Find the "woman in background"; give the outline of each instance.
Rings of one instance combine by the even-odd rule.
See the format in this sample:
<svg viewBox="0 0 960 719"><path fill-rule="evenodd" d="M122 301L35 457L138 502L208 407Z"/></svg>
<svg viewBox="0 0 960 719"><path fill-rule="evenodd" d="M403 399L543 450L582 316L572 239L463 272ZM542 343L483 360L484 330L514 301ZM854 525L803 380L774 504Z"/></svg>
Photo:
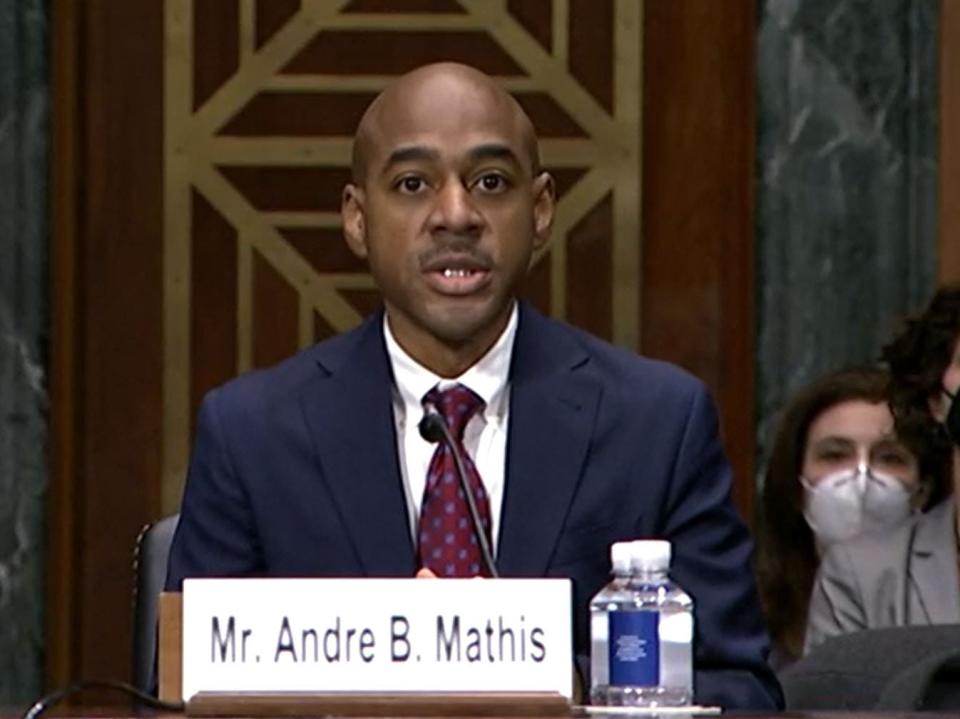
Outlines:
<svg viewBox="0 0 960 719"><path fill-rule="evenodd" d="M916 456L895 436L893 417L887 404L888 373L878 368L855 368L829 374L799 392L786 407L775 438L762 492L757 540L758 550L757 565L758 583L773 643L771 663L778 670L799 658L803 650L811 590L822 554L832 545L860 534L886 531L903 522L928 499L930 486L920 481L922 473Z"/></svg>
<svg viewBox="0 0 960 719"><path fill-rule="evenodd" d="M960 484L960 404L954 400L960 385L960 285L941 289L922 313L908 320L899 335L884 350L884 358L891 368L890 399L899 436L915 447L919 447L933 475L954 492L896 531L869 539L860 538L838 545L824 556L811 596L806 643L807 649L831 636L870 628L960 622L960 574L958 570L958 528L956 503Z"/></svg>

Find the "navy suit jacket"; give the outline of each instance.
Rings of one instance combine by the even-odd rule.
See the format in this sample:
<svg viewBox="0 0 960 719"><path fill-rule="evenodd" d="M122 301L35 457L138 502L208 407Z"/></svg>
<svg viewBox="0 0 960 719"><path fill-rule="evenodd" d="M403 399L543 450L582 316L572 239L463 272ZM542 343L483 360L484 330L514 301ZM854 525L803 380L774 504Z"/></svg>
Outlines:
<svg viewBox="0 0 960 719"><path fill-rule="evenodd" d="M587 603L608 580L610 543L619 540L652 536L673 542L672 577L694 598L696 619L695 686L697 701L733 708L771 708L781 705L780 689L765 662L767 638L750 569L752 541L730 502L731 473L718 438L716 413L703 384L676 368L622 351L522 305L511 367L506 477L496 558L502 576L573 578L576 652L588 653ZM357 329L311 347L271 369L250 373L212 391L202 403L178 528L171 551L166 588L177 590L186 576L413 576L416 566L398 458L391 396L392 378L379 312Z"/></svg>

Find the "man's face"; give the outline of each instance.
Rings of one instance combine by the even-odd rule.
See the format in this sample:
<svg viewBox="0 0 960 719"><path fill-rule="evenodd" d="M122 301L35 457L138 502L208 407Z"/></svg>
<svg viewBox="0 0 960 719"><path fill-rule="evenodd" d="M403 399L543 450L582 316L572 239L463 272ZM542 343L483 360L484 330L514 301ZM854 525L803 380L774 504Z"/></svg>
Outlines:
<svg viewBox="0 0 960 719"><path fill-rule="evenodd" d="M461 77L439 77L384 99L364 145L363 183L345 189L343 208L345 232L352 250L369 260L371 271L384 297L392 329L399 342L415 356L430 353L438 344L445 348L492 344L507 322L516 287L528 269L533 251L547 239L553 208L553 182L546 173L534 176L533 139L515 107L506 99Z"/></svg>

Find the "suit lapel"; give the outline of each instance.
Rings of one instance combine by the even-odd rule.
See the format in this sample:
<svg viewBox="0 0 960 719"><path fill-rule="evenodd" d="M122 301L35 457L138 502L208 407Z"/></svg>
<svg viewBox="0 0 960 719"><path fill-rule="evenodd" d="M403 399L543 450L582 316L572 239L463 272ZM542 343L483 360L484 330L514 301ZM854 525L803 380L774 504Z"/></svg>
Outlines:
<svg viewBox="0 0 960 719"><path fill-rule="evenodd" d="M580 369L589 361L584 349L558 325L522 305L511 371L511 386L506 475L497 558L499 569L506 576L543 575L561 530L583 468L600 393L599 384Z"/></svg>
<svg viewBox="0 0 960 719"><path fill-rule="evenodd" d="M960 621L960 594L955 590L959 586L953 500L949 498L930 511L916 526L909 566L910 584L926 614L925 620L933 624L954 623ZM917 624L917 618L907 617L908 622Z"/></svg>
<svg viewBox="0 0 960 719"><path fill-rule="evenodd" d="M318 379L300 399L308 426L315 442L324 480L342 519L342 523L352 542L364 574L371 576L413 576L415 564L403 486L399 469L391 393L392 377L382 335L382 313L378 313L355 332L318 351Z"/></svg>

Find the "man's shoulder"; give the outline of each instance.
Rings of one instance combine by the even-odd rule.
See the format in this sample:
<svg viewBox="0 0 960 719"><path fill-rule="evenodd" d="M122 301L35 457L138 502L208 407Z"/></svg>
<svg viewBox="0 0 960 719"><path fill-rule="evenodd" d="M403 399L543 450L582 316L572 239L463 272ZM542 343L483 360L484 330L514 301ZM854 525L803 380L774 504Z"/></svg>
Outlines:
<svg viewBox="0 0 960 719"><path fill-rule="evenodd" d="M252 370L233 378L213 389L208 396L216 396L218 401L230 403L252 403L260 404L274 400L284 400L299 393L305 384L330 374L348 360L360 341L376 328L377 316L372 316L357 327L307 347L271 366Z"/></svg>
<svg viewBox="0 0 960 719"><path fill-rule="evenodd" d="M541 315L525 307L526 317L531 321L538 335L555 344L565 344L582 352L582 369L595 376L604 384L619 384L623 389L641 387L650 392L656 393L691 394L705 391L703 382L686 370L670 362L642 355L632 350L613 344L586 331L564 322ZM577 357L574 351L570 356Z"/></svg>

